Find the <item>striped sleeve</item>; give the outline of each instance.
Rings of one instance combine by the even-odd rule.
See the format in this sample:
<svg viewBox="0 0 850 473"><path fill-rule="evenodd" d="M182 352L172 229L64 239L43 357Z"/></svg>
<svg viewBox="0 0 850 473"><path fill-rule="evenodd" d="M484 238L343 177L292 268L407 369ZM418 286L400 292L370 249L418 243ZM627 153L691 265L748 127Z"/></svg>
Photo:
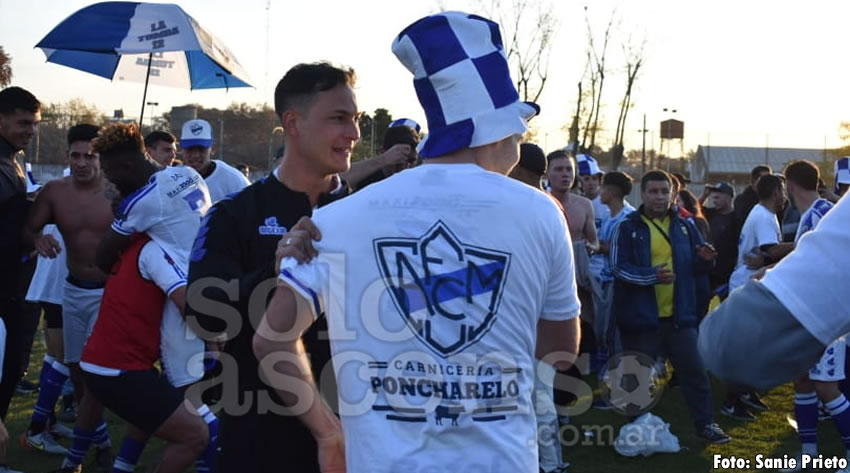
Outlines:
<svg viewBox="0 0 850 473"><path fill-rule="evenodd" d="M327 294L326 289L329 283L329 274L327 264L321 262L317 259L305 264L298 264L294 258L285 258L281 263L281 270L278 278L280 283L290 288L297 294L307 301L314 318L321 316L325 311Z"/></svg>

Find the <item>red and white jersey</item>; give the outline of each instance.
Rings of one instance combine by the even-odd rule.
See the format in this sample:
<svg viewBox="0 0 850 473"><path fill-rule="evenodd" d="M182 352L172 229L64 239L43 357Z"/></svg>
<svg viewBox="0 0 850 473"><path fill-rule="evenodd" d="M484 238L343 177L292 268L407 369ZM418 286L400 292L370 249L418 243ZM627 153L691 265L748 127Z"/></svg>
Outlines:
<svg viewBox="0 0 850 473"><path fill-rule="evenodd" d="M123 252L106 283L96 324L85 346L82 357L81 367L87 371L105 375L116 375L125 370L149 370L160 357L160 329L166 297L179 288L186 285L186 278L172 257L146 234L138 234Z"/></svg>

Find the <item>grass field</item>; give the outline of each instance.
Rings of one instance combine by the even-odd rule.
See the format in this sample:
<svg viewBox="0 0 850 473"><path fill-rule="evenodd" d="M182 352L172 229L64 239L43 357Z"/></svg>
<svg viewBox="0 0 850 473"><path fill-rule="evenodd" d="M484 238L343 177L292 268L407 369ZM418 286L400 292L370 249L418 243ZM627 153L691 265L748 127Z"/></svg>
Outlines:
<svg viewBox="0 0 850 473"><path fill-rule="evenodd" d="M718 423L732 436L732 441L726 445L708 446L696 436L678 388L667 389L661 402L653 411L671 425L671 430L678 438L683 451L673 454L657 454L650 457L625 458L617 454L608 441L607 434L564 448L565 459L571 463L569 471L573 473L625 473L650 472L693 473L715 471L756 471L754 457L758 454L770 456L795 455L799 448L796 433L786 420L793 410L793 388L789 385L780 387L763 397L771 409L758 415L756 422L751 423L735 421L719 414L720 401L724 393L721 386L715 384L716 414ZM8 458L10 466L26 473L45 473L58 468L62 458L22 449L17 439L27 426L36 395L14 397L7 425L11 437ZM592 409L586 413L572 418L570 432L596 431L603 426L613 426L614 436L625 422L624 418L613 412ZM828 421L819 424L820 454L843 456L844 450L833 423ZM715 454L740 457L752 460L753 468L736 470L712 469L712 461ZM162 447L162 443L155 440L148 446L136 471L148 471ZM113 416L108 416L111 437L117 451L124 434L123 422ZM38 341L33 353L30 379L37 376L44 346ZM269 448L273 448L274 439L259 439L269 443ZM565 435L567 441L573 440L576 435ZM281 464L281 472L287 472L286 466ZM84 468L84 472L93 471L93 467ZM89 462L94 460L90 451ZM811 470L831 472L835 470Z"/></svg>

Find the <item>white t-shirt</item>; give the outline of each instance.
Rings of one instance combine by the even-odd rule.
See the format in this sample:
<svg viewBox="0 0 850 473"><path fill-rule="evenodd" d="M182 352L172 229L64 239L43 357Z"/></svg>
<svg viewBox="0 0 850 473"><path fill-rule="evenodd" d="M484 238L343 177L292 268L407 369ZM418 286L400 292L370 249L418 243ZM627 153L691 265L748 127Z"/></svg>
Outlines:
<svg viewBox="0 0 850 473"><path fill-rule="evenodd" d="M595 223L596 230L598 235L600 231L606 220L610 219L610 208L606 205L601 202L601 196L597 196L597 197L591 200L593 208Z"/></svg>
<svg viewBox="0 0 850 473"><path fill-rule="evenodd" d="M610 218L610 208L601 202L601 196L598 196L591 200L593 208L595 226L598 240L602 240L601 235L602 229ZM602 279L602 274L604 271L606 255L599 254L595 254L590 257L589 272L598 280Z"/></svg>
<svg viewBox="0 0 850 473"><path fill-rule="evenodd" d="M163 291L169 298L173 292L179 288L187 284L187 277L185 272L179 268L176 262L170 254L154 241L149 241L142 249L139 254L138 261L138 267L141 277L152 282Z"/></svg>
<svg viewBox="0 0 850 473"><path fill-rule="evenodd" d="M44 226L42 233L46 235L52 235L63 250L54 258L38 256L37 265L29 286L25 299L34 302L44 302L61 305L63 301L64 283L68 273L65 245L61 233L53 223Z"/></svg>
<svg viewBox="0 0 850 473"><path fill-rule="evenodd" d="M121 234L128 235L135 233L145 232L174 258L182 271L187 272L189 256L203 216L211 206L210 194L202 177L194 170L186 166L166 167L152 175L148 183L126 198L119 207L112 229Z"/></svg>
<svg viewBox="0 0 850 473"><path fill-rule="evenodd" d="M744 256L765 245L778 244L781 240L781 230L776 215L760 203L755 205L749 214L743 226L739 240L737 264L730 278L729 285L730 290L734 289L745 284L755 271L749 269L744 261Z"/></svg>
<svg viewBox="0 0 850 473"><path fill-rule="evenodd" d="M211 174L205 178L209 191L212 202L215 203L224 198L232 194L239 192L250 184L250 181L238 170L221 160L212 160L215 164L215 168Z"/></svg>
<svg viewBox="0 0 850 473"><path fill-rule="evenodd" d="M848 271L850 267L850 231L850 199L844 197L816 225L816 229L805 234L800 238L795 249L766 274L762 282L803 326L825 345L850 332L850 306L846 299L850 286Z"/></svg>
<svg viewBox="0 0 850 473"><path fill-rule="evenodd" d="M349 471L384 473L403 471L537 471L536 424L531 401L534 377L536 330L538 319L569 320L579 313L570 237L561 211L549 196L521 183L471 164L428 164L402 172L315 212L313 219L324 236L316 245L320 257L307 265L297 265L292 258L283 262L280 279L308 300L314 314L327 313L338 384Z"/></svg>

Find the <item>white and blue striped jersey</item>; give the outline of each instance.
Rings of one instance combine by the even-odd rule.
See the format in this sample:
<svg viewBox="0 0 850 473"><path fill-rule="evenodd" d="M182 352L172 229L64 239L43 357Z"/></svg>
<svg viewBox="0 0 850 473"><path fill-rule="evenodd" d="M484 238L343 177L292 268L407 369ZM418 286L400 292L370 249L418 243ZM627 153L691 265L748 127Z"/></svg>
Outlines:
<svg viewBox="0 0 850 473"><path fill-rule="evenodd" d="M125 198L119 207L111 229L123 235L145 232L176 260L180 269L187 273L189 255L202 218L211 205L210 195L206 184L201 176L193 169L183 166L166 168L153 174L147 184Z"/></svg>
<svg viewBox="0 0 850 473"><path fill-rule="evenodd" d="M827 200L819 197L803 214L802 213L795 238L796 243L802 236L809 231L814 230L818 223L834 205Z"/></svg>

